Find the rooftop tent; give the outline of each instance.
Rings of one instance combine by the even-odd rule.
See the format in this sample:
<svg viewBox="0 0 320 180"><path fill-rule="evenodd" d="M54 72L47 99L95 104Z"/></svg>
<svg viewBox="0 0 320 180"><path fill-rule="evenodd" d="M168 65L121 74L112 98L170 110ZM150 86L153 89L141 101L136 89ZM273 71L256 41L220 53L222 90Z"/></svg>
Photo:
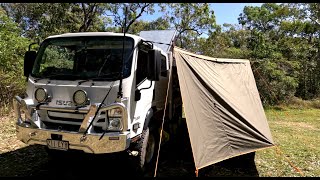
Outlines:
<svg viewBox="0 0 320 180"><path fill-rule="evenodd" d="M198 55L191 53L174 46L173 55L176 63L181 93L192 150L196 168L200 169L207 166L233 157L248 153L264 148L274 146L273 140L259 95L249 60L237 59L221 59Z"/></svg>

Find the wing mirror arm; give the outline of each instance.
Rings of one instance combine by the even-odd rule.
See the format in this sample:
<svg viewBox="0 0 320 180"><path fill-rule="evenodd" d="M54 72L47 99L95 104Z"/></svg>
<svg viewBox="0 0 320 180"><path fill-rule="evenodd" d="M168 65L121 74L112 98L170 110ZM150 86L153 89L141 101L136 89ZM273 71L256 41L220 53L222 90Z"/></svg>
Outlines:
<svg viewBox="0 0 320 180"><path fill-rule="evenodd" d="M138 89L135 90L135 101L139 101L141 98L141 91L140 93L141 90L150 89L152 86L152 82L154 81L149 81L151 82L149 87L145 88L141 88L140 90Z"/></svg>

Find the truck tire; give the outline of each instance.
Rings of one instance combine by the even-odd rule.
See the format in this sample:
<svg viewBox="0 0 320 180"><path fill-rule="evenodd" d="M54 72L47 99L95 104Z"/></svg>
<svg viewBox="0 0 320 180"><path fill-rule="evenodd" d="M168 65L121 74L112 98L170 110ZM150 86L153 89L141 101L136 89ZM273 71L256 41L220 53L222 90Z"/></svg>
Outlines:
<svg viewBox="0 0 320 180"><path fill-rule="evenodd" d="M134 159L134 164L135 168L139 175L143 174L146 169L147 165L151 163L154 158L155 154L157 153L156 149L157 144L156 143L156 138L155 138L153 133L151 133L149 127L147 127L147 128L143 130L140 140L137 143L135 147L135 148L138 152L138 154Z"/></svg>

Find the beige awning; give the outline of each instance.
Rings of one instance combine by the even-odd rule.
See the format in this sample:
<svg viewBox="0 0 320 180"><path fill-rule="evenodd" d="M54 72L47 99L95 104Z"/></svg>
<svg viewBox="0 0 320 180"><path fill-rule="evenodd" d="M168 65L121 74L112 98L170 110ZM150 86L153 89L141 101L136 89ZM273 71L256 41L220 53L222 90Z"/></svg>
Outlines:
<svg viewBox="0 0 320 180"><path fill-rule="evenodd" d="M237 59L227 59L215 58L193 54L175 46L173 55L175 59L177 68L180 87L184 108L195 164L198 169L224 160L232 157L251 152L274 145L272 137L260 98L250 64L249 60Z"/></svg>

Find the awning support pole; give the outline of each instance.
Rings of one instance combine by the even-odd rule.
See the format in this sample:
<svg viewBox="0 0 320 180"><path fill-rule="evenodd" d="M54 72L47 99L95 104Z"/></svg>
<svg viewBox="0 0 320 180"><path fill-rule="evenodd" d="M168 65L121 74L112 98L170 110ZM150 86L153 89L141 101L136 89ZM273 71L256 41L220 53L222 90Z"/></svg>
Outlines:
<svg viewBox="0 0 320 180"><path fill-rule="evenodd" d="M198 177L199 168L198 170L197 166L195 171L196 177Z"/></svg>
<svg viewBox="0 0 320 180"><path fill-rule="evenodd" d="M171 81L172 77L172 64L173 58L172 61L170 63L170 67L169 80L167 85L167 89L165 102L164 111L162 119L161 129L160 133L160 137L158 146L158 150L157 155L155 168L154 173L154 177L156 177L157 173L159 157L160 153L161 144L163 132L164 125L164 121L166 113L168 100L168 97L170 86Z"/></svg>

